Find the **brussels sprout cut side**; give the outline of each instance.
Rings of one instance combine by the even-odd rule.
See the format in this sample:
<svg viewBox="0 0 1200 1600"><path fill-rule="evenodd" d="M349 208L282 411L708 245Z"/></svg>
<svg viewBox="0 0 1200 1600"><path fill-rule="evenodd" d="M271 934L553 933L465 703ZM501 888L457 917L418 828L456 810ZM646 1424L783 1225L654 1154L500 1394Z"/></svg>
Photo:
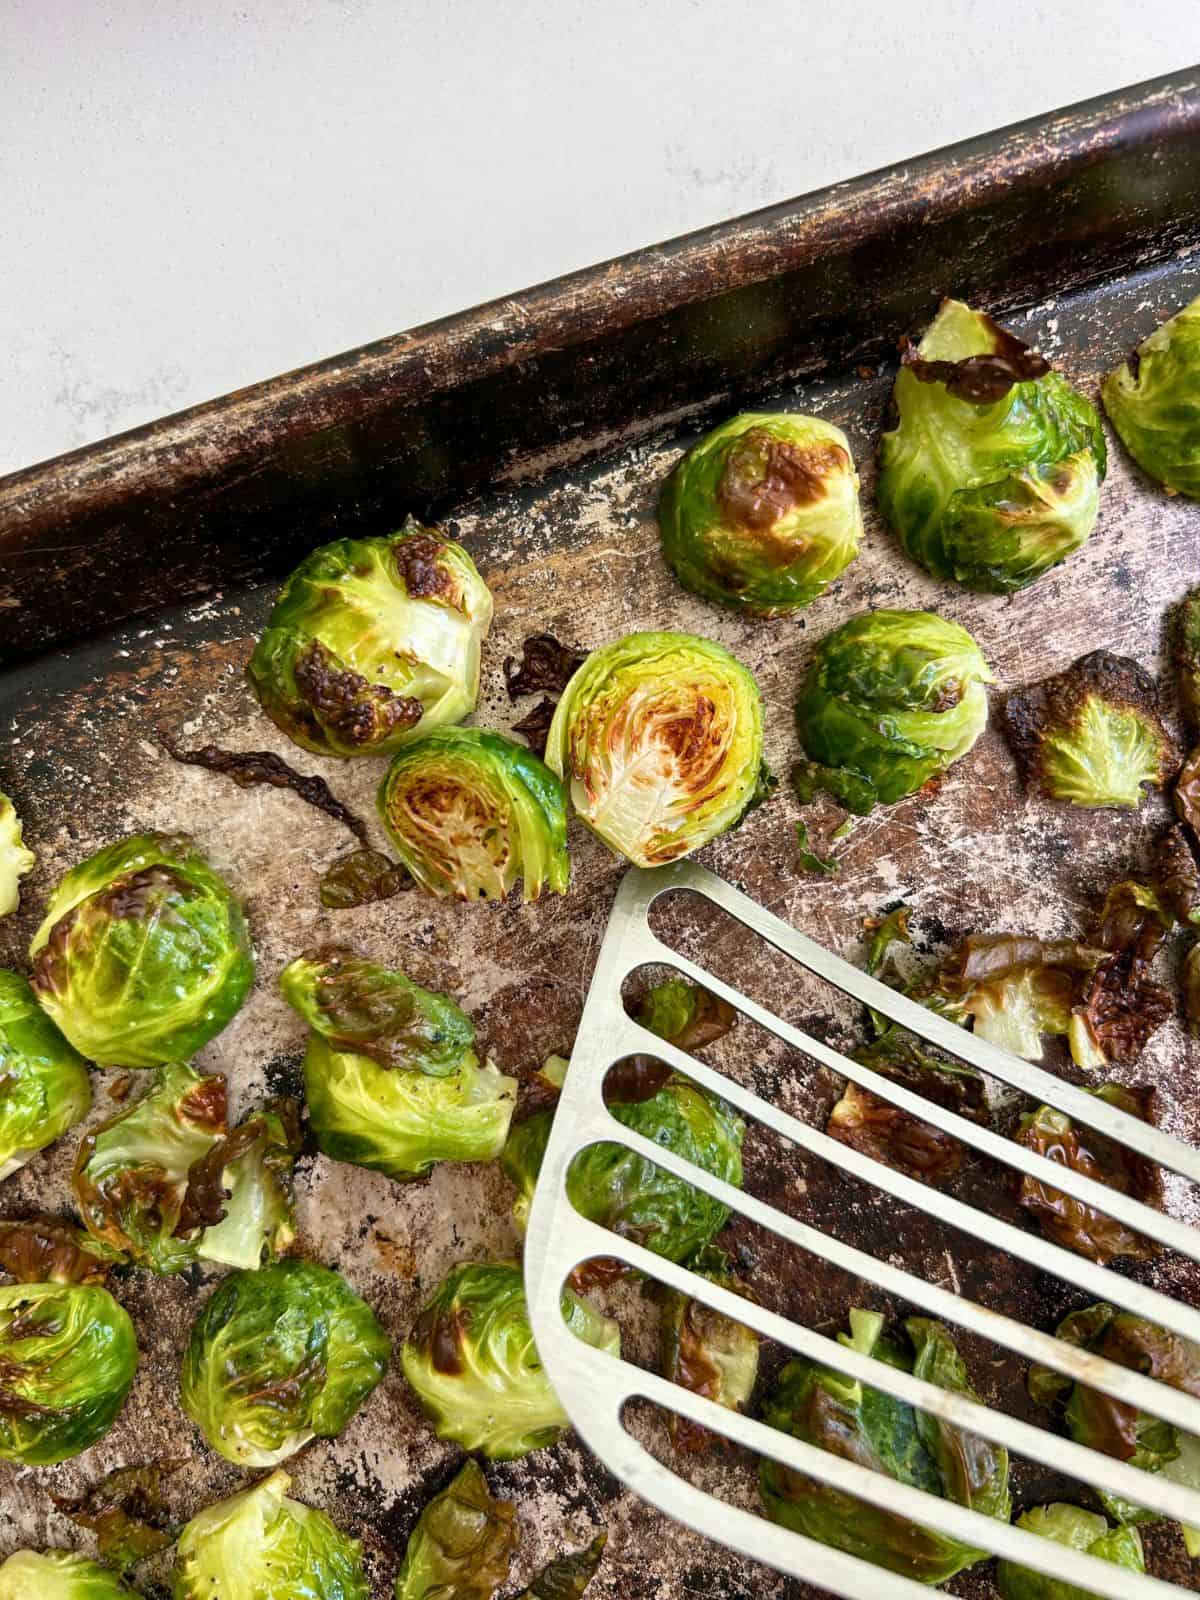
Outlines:
<svg viewBox="0 0 1200 1600"><path fill-rule="evenodd" d="M740 415L712 430L679 461L665 483L658 510L665 560L684 587L704 598L753 614L770 616L804 607L822 593L856 556L863 531L857 475L847 439L839 429L814 417L784 413Z"/></svg>
<svg viewBox="0 0 1200 1600"><path fill-rule="evenodd" d="M560 780L534 752L498 734L476 729L443 728L408 745L395 756L377 793L379 814L401 861L420 887L432 896L470 901L503 899L519 878L523 879L524 901L536 900L545 889L565 894L570 870L566 838L566 799Z"/></svg>
<svg viewBox="0 0 1200 1600"><path fill-rule="evenodd" d="M390 537L339 540L315 550L286 581L247 668L250 684L267 714L294 742L316 753L343 757L388 754L416 735L459 721L473 710L477 700L481 646L492 618L492 598L466 550L410 519Z"/></svg>
<svg viewBox="0 0 1200 1600"><path fill-rule="evenodd" d="M506 1580L518 1539L515 1504L492 1497L480 1466L470 1457L450 1484L424 1508L409 1539L395 1586L395 1600L492 1600Z"/></svg>
<svg viewBox="0 0 1200 1600"><path fill-rule="evenodd" d="M967 630L931 612L879 610L855 617L820 640L796 704L800 740L810 763L798 775L808 784L807 794L824 787L855 812L867 812L878 802L890 804L914 792L968 752L986 726L988 711L986 685L995 680L977 645Z"/></svg>
<svg viewBox="0 0 1200 1600"><path fill-rule="evenodd" d="M463 1265L451 1270L421 1313L401 1351L403 1371L440 1437L495 1460L515 1459L558 1440L570 1423L548 1381L534 1345L520 1269L509 1263ZM619 1355L621 1334L616 1324L595 1311L588 1302L568 1291L563 1296L563 1315L572 1333L597 1349Z"/></svg>
<svg viewBox="0 0 1200 1600"><path fill-rule="evenodd" d="M547 741L546 762L566 781L576 811L610 848L640 867L659 866L688 855L735 825L764 793L762 701L755 679L724 647L687 633L633 633L591 654L570 681L555 712Z"/></svg>
<svg viewBox="0 0 1200 1600"><path fill-rule="evenodd" d="M81 1055L100 1064L144 1068L190 1058L226 1026L241 1006L254 980L254 964L243 912L227 887L186 837L143 833L104 848L66 874L51 897L48 913L31 942L32 987L50 1016Z"/></svg>
<svg viewBox="0 0 1200 1600"><path fill-rule="evenodd" d="M1169 491L1200 500L1200 296L1143 340L1129 360L1107 377L1101 389L1104 407L1123 444L1140 468Z"/></svg>
<svg viewBox="0 0 1200 1600"><path fill-rule="evenodd" d="M73 1552L55 1550L44 1553L23 1550L15 1553L0 1565L0 1600L136 1600L135 1592L126 1585L116 1573L94 1561Z"/></svg>
<svg viewBox="0 0 1200 1600"><path fill-rule="evenodd" d="M1015 1523L1018 1527L1093 1557L1139 1573L1146 1571L1140 1536L1134 1527L1111 1528L1104 1517L1069 1504L1056 1503L1034 1508L1022 1514ZM1092 1600L1088 1593L1002 1559L997 1566L997 1585L1004 1600Z"/></svg>
<svg viewBox="0 0 1200 1600"><path fill-rule="evenodd" d="M10 1175L84 1118L91 1105L91 1089L87 1065L43 1011L27 981L16 973L0 970L0 1181Z"/></svg>
<svg viewBox="0 0 1200 1600"><path fill-rule="evenodd" d="M291 1479L279 1469L250 1489L205 1509L183 1528L178 1544L174 1584L174 1600L300 1600L370 1600L370 1592L362 1564L360 1542L343 1533L326 1515L286 1496Z"/></svg>
<svg viewBox="0 0 1200 1600"><path fill-rule="evenodd" d="M37 856L24 845L21 822L9 797L0 792L0 916L5 916L17 910L20 899L20 879L34 867Z"/></svg>
<svg viewBox="0 0 1200 1600"><path fill-rule="evenodd" d="M1106 446L1096 408L1039 356L985 315L955 300L945 300L917 350L906 350L894 389L898 425L881 437L878 494L880 509L908 554L937 578L954 579L973 589L1001 593L1022 589L1060 562L1087 539L1097 518L1100 485L1106 472Z"/></svg>

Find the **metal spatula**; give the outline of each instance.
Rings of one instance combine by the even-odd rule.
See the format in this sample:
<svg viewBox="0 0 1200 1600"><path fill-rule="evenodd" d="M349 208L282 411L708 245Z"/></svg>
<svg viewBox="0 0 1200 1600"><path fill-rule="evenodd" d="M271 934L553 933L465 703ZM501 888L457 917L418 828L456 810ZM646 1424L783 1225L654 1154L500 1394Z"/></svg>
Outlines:
<svg viewBox="0 0 1200 1600"><path fill-rule="evenodd" d="M623 1411L630 1400L645 1399L792 1468L929 1528L1110 1600L1147 1600L1185 1593L1176 1586L1114 1566L913 1488L825 1452L585 1344L567 1331L560 1312L561 1289L580 1262L612 1256L808 1357L1028 1458L1049 1459L1073 1477L1186 1524L1200 1525L1200 1494L868 1358L686 1270L578 1215L566 1196L566 1175L574 1155L597 1141L617 1142L694 1184L745 1217L886 1292L1005 1347L1019 1363L1037 1362L1194 1433L1200 1433L1200 1400L1055 1339L859 1250L705 1173L615 1121L601 1094L608 1067L634 1052L650 1052L787 1140L890 1196L962 1231L961 1251L1007 1251L1101 1299L1200 1342L1200 1312L892 1170L828 1137L643 1029L624 1011L622 982L643 964L666 965L701 984L803 1054L1013 1169L1077 1198L1198 1262L1200 1232L1007 1140L894 1084L778 1018L654 936L647 917L656 898L680 889L703 896L813 974L953 1055L1193 1181L1200 1181L1200 1153L1078 1088L974 1036L833 956L713 874L687 862L653 872L631 870L622 882L606 931L528 1220L525 1277L534 1334L544 1366L572 1422L588 1446L622 1482L670 1516L732 1548L849 1600L915 1600L929 1588L792 1532L700 1490L655 1459L624 1427Z"/></svg>

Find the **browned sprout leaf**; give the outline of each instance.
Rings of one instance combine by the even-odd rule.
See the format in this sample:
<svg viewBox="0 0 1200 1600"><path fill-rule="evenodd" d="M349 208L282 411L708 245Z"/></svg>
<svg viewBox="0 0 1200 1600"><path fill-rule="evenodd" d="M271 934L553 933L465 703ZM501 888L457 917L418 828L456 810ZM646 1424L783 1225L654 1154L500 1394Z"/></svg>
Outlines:
<svg viewBox="0 0 1200 1600"><path fill-rule="evenodd" d="M993 341L992 351L952 361L922 359L916 346L906 337L901 340L901 364L923 383L942 382L953 397L980 405L991 405L1002 399L1015 384L1044 377L1051 369L1045 358L984 313L976 313L978 320L986 325Z"/></svg>
<svg viewBox="0 0 1200 1600"><path fill-rule="evenodd" d="M182 1460L167 1460L117 1468L76 1498L50 1494L59 1512L96 1535L101 1559L124 1575L130 1568L174 1543L180 1525L168 1517L161 1496L162 1479L187 1464Z"/></svg>
<svg viewBox="0 0 1200 1600"><path fill-rule="evenodd" d="M1172 917L1150 887L1125 879L1109 891L1091 939L1093 944L1109 952L1088 978L1071 1020L1070 1037L1073 1057L1079 1066L1094 1070L1111 1063L1136 1061L1152 1034L1174 1013L1172 995L1150 979L1150 966L1172 924Z"/></svg>
<svg viewBox="0 0 1200 1600"><path fill-rule="evenodd" d="M1170 824L1157 838L1154 848L1154 876L1160 895L1180 923L1187 925L1200 925L1200 870L1183 829L1177 824Z"/></svg>
<svg viewBox="0 0 1200 1600"><path fill-rule="evenodd" d="M601 1531L585 1549L557 1558L550 1563L515 1600L580 1600L599 1568L607 1540L607 1534Z"/></svg>
<svg viewBox="0 0 1200 1600"><path fill-rule="evenodd" d="M1073 939L1047 940L1017 934L971 935L941 969L937 991L954 1005L959 1016L972 1018L974 1034L1028 1060L1041 1060L1044 1035L1067 1035L1073 1010L1088 975L1104 957Z"/></svg>
<svg viewBox="0 0 1200 1600"><path fill-rule="evenodd" d="M1181 980L1183 1013L1185 1021L1191 1034L1200 1038L1200 940L1192 938L1187 947L1181 963Z"/></svg>
<svg viewBox="0 0 1200 1600"><path fill-rule="evenodd" d="M483 1473L476 1461L469 1457L453 1481L425 1506L412 1532L395 1586L395 1600L492 1600L506 1580L518 1538L515 1504L492 1496Z"/></svg>
<svg viewBox="0 0 1200 1600"><path fill-rule="evenodd" d="M537 692L560 693L587 656L587 652L564 645L550 633L531 635L523 642L521 662L509 656L504 663L504 674L507 691L511 700Z"/></svg>
<svg viewBox="0 0 1200 1600"><path fill-rule="evenodd" d="M660 1369L666 1378L686 1389L735 1411L743 1410L751 1397L758 1374L759 1336L744 1324L705 1305L701 1300L663 1286L660 1292ZM705 1426L672 1412L667 1424L674 1449L684 1453L699 1453L729 1442ZM706 1249L691 1263L692 1270L729 1291L749 1298L749 1291L732 1273L722 1251Z"/></svg>
<svg viewBox="0 0 1200 1600"><path fill-rule="evenodd" d="M413 886L413 881L403 866L377 850L366 848L351 852L333 863L322 876L319 893L321 905L329 909L348 909L389 899Z"/></svg>
<svg viewBox="0 0 1200 1600"><path fill-rule="evenodd" d="M1193 730L1200 731L1200 590L1193 590L1181 604L1178 613L1174 647L1174 659L1181 703Z"/></svg>
<svg viewBox="0 0 1200 1600"><path fill-rule="evenodd" d="M123 1259L121 1253L93 1239L80 1227L66 1219L40 1213L30 1218L0 1221L0 1269L20 1283L102 1284L111 1266Z"/></svg>
<svg viewBox="0 0 1200 1600"><path fill-rule="evenodd" d="M737 1013L730 1004L707 989L684 979L669 979L650 988L637 1005L635 1014L641 1025L681 1050L692 1052L717 1041L730 1032L737 1022Z"/></svg>
<svg viewBox="0 0 1200 1600"><path fill-rule="evenodd" d="M259 1146L262 1160L286 1193L290 1196L292 1162L302 1143L299 1101L281 1096L269 1099L260 1109L223 1137L190 1166L176 1231L184 1234L193 1229L212 1227L226 1217L227 1194L226 1180L229 1170Z"/></svg>
<svg viewBox="0 0 1200 1600"><path fill-rule="evenodd" d="M825 876L837 875L840 871L840 863L835 859L823 859L812 851L809 845L808 825L802 820L796 823L796 831L798 847L798 856L801 867L805 872Z"/></svg>
<svg viewBox="0 0 1200 1600"><path fill-rule="evenodd" d="M1177 814L1190 832L1192 839L1200 842L1200 746L1188 754L1178 774L1174 792L1174 806Z"/></svg>
<svg viewBox="0 0 1200 1600"><path fill-rule="evenodd" d="M522 719L513 725L513 731L522 735L535 753L544 758L549 731L556 708L556 702L544 696Z"/></svg>
<svg viewBox="0 0 1200 1600"><path fill-rule="evenodd" d="M1161 1181L1158 1166L1103 1134L1076 1123L1051 1107L1044 1106L1023 1118L1017 1140L1024 1147L1132 1198L1157 1207L1161 1201ZM1157 1245L1098 1210L1026 1175L1020 1182L1019 1203L1035 1217L1049 1240L1103 1265L1120 1256L1146 1260L1159 1253ZM1146 1122L1154 1122L1154 1089L1149 1086L1124 1087L1110 1083L1096 1093L1115 1107Z"/></svg>

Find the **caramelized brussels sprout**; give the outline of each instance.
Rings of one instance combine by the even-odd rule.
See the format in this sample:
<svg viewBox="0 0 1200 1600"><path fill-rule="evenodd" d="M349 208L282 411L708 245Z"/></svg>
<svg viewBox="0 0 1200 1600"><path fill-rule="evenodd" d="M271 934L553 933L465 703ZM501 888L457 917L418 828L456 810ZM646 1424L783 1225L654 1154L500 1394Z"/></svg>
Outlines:
<svg viewBox="0 0 1200 1600"><path fill-rule="evenodd" d="M440 1437L494 1460L514 1459L559 1440L569 1422L545 1375L533 1341L520 1269L510 1263L459 1265L448 1274L421 1313L400 1353L404 1373ZM570 1291L563 1292L563 1313L568 1327L581 1340L608 1353L620 1353L619 1327Z"/></svg>
<svg viewBox="0 0 1200 1600"><path fill-rule="evenodd" d="M1008 1452L923 1413L894 1398L806 1360L792 1360L784 1368L763 1413L769 1425L885 1475L1007 1523L1011 1513ZM760 1489L768 1517L786 1527L914 1580L936 1585L986 1558L987 1554L764 1458L760 1465ZM977 1398L953 1341L944 1326L923 1318L908 1318L902 1336L886 1336L882 1315L854 1309L849 1315L851 1333L838 1335L840 1343L967 1398Z"/></svg>
<svg viewBox="0 0 1200 1600"><path fill-rule="evenodd" d="M1181 964L1181 982L1183 1015L1189 1031L1193 1037L1200 1037L1200 939L1193 938L1187 945Z"/></svg>
<svg viewBox="0 0 1200 1600"><path fill-rule="evenodd" d="M1154 876L1159 896L1182 925L1194 927L1200 926L1200 870L1182 827L1172 822L1159 836L1154 846Z"/></svg>
<svg viewBox="0 0 1200 1600"><path fill-rule="evenodd" d="M42 1553L22 1549L0 1564L0 1600L136 1600L134 1593L113 1570L74 1552L55 1550Z"/></svg>
<svg viewBox="0 0 1200 1600"><path fill-rule="evenodd" d="M1027 1060L1038 1061L1043 1057L1043 1035L1066 1035L1070 1031L1073 1007L1078 1003L1086 977L1099 966L1104 953L1071 939L1050 940L1006 933L968 936L954 957L943 966L938 983L939 991L973 1021L973 1031L981 1037Z"/></svg>
<svg viewBox="0 0 1200 1600"><path fill-rule="evenodd" d="M973 589L1001 593L1022 589L1063 560L1086 540L1096 521L1106 462L1104 435L1095 407L1040 357L987 316L955 300L945 300L917 349L906 349L893 391L898 423L880 441L879 507L908 554L937 578L954 579Z"/></svg>
<svg viewBox="0 0 1200 1600"><path fill-rule="evenodd" d="M451 1483L424 1507L411 1534L395 1584L395 1600L492 1600L506 1580L518 1538L515 1504L492 1496L479 1465L469 1457Z"/></svg>
<svg viewBox="0 0 1200 1600"><path fill-rule="evenodd" d="M496 733L481 730L440 728L403 748L393 759L377 795L379 814L401 861L421 889L438 898L502 900L521 877L524 901L537 900L545 889L565 894L571 872L566 840L566 799L560 780L532 751Z"/></svg>
<svg viewBox="0 0 1200 1600"><path fill-rule="evenodd" d="M737 1412L747 1406L757 1381L760 1339L755 1331L679 1291L664 1287L660 1296L659 1365L664 1376L688 1390ZM696 1453L709 1449L720 1438L702 1425L671 1412L668 1423L671 1440L677 1451ZM747 1292L731 1271L723 1252L706 1248L690 1264L692 1270L721 1287L743 1295Z"/></svg>
<svg viewBox="0 0 1200 1600"><path fill-rule="evenodd" d="M91 1089L87 1066L39 1005L27 981L15 972L0 971L0 1182L82 1120L91 1106Z"/></svg>
<svg viewBox="0 0 1200 1600"><path fill-rule="evenodd" d="M681 458L666 481L658 510L665 560L684 587L706 599L756 615L771 616L804 607L821 594L855 557L863 533L857 476L848 441L841 430L817 418L791 413L765 414L741 414L711 430Z"/></svg>
<svg viewBox="0 0 1200 1600"><path fill-rule="evenodd" d="M314 1437L333 1438L341 1432L384 1375L391 1345L370 1307L333 1271L304 1261L292 1260L231 1274L212 1293L193 1324L181 1371L181 1404L214 1450L237 1465L256 1468L274 1467Z"/></svg>
<svg viewBox="0 0 1200 1600"><path fill-rule="evenodd" d="M1084 981L1083 991L1072 1014L1068 1037L1074 1061L1085 1070L1101 1070L1109 1064L1136 1061L1152 1034L1170 1017L1174 1008L1171 994L1150 979L1150 965L1172 925L1171 915L1150 887L1127 879L1110 889L1089 942L1108 952Z"/></svg>
<svg viewBox="0 0 1200 1600"><path fill-rule="evenodd" d="M278 1470L252 1487L202 1511L185 1526L179 1539L174 1584L175 1600L313 1600L370 1600L370 1592L362 1564L360 1542L347 1536L323 1513L286 1496L291 1480L284 1471Z"/></svg>
<svg viewBox="0 0 1200 1600"><path fill-rule="evenodd" d="M184 1209L204 1225L195 1251L200 1259L243 1269L254 1268L288 1250L295 1236L292 1182L294 1163L301 1146L299 1108L295 1101L275 1097L251 1115L190 1168Z"/></svg>
<svg viewBox="0 0 1200 1600"><path fill-rule="evenodd" d="M1007 732L1027 789L1076 806L1103 808L1137 808L1145 797L1145 786L1164 787L1179 766L1178 752L1161 719L1155 682L1136 662L1100 649L1081 658L1063 672L1010 694L1004 707Z"/></svg>
<svg viewBox="0 0 1200 1600"><path fill-rule="evenodd" d="M589 1586L600 1565L607 1541L607 1533L601 1532L584 1549L555 1558L534 1579L529 1587L516 1596L514 1600L580 1600Z"/></svg>
<svg viewBox="0 0 1200 1600"><path fill-rule="evenodd" d="M692 853L735 825L763 794L763 713L760 693L753 676L720 645L687 633L633 633L591 654L569 682L555 712L546 747L546 762L567 783L575 810L612 850L640 867L658 866Z"/></svg>
<svg viewBox="0 0 1200 1600"><path fill-rule="evenodd" d="M20 899L20 879L32 869L36 862L36 855L24 845L22 830L22 824L9 797L0 792L0 916L5 916L17 910Z"/></svg>
<svg viewBox="0 0 1200 1600"><path fill-rule="evenodd" d="M854 811L869 811L875 802L892 803L915 791L967 753L987 724L986 686L994 677L971 635L958 625L930 612L881 610L860 614L827 635L819 643L795 708L800 738L812 768L802 770L814 787L825 787ZM850 787L840 780L849 774Z"/></svg>
<svg viewBox="0 0 1200 1600"><path fill-rule="evenodd" d="M398 533L385 537L338 540L313 551L286 581L248 665L248 679L265 712L294 742L317 753L342 757L389 754L413 737L461 720L476 707L481 647L492 618L492 597L466 550L410 518Z"/></svg>
<svg viewBox="0 0 1200 1600"><path fill-rule="evenodd" d="M1104 1517L1069 1504L1056 1503L1034 1508L1022 1514L1015 1523L1018 1527L1093 1557L1139 1573L1146 1571L1140 1536L1134 1527L1111 1528ZM1095 1600L1088 1592L1034 1572L1002 1559L997 1566L997 1583L1003 1600Z"/></svg>
<svg viewBox="0 0 1200 1600"><path fill-rule="evenodd" d="M1137 348L1127 362L1108 375L1101 388L1104 407L1125 448L1142 469L1169 491L1200 500L1200 296L1148 336Z"/></svg>
<svg viewBox="0 0 1200 1600"><path fill-rule="evenodd" d="M737 1023L737 1013L729 1003L701 986L681 978L672 978L650 987L635 1008L636 1019L648 1030L682 1050L692 1052L720 1039L729 1033Z"/></svg>
<svg viewBox="0 0 1200 1600"><path fill-rule="evenodd" d="M1174 619L1172 657L1182 705L1193 733L1200 730L1200 587L1190 592L1180 604Z"/></svg>
<svg viewBox="0 0 1200 1600"><path fill-rule="evenodd" d="M190 1058L226 1026L241 1006L254 980L254 964L243 912L226 886L187 837L143 833L104 848L65 874L51 899L48 911L31 944L32 988L51 1017L82 1056L102 1064L142 1068Z"/></svg>

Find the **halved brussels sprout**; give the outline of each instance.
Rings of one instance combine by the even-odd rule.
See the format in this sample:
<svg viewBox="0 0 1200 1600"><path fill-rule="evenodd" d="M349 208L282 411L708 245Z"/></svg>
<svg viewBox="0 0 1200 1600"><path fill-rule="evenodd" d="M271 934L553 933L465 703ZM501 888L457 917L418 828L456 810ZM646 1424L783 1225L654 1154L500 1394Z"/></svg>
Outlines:
<svg viewBox="0 0 1200 1600"><path fill-rule="evenodd" d="M899 421L879 442L878 505L908 554L937 578L952 578L976 590L1003 593L1024 588L1085 542L1097 518L1100 486L1106 471L1106 445L1096 408L1040 357L986 315L954 300L945 300L916 351L906 350L893 392Z"/></svg>
<svg viewBox="0 0 1200 1600"><path fill-rule="evenodd" d="M182 1407L214 1450L237 1465L256 1468L274 1467L314 1437L331 1438L340 1433L385 1374L391 1344L371 1309L336 1272L304 1261L292 1260L231 1274L214 1291L195 1320L183 1360L180 1383Z"/></svg>
<svg viewBox="0 0 1200 1600"><path fill-rule="evenodd" d="M1140 1536L1134 1527L1111 1528L1104 1517L1069 1504L1056 1503L1033 1508L1016 1519L1016 1526L1093 1557L1139 1573L1146 1571ZM997 1585L1004 1600L1096 1600L1089 1592L1037 1573L1002 1559L997 1566Z"/></svg>
<svg viewBox="0 0 1200 1600"><path fill-rule="evenodd" d="M459 1265L447 1275L419 1316L400 1353L404 1373L440 1437L495 1460L515 1459L558 1440L570 1423L548 1381L534 1345L520 1269L511 1263ZM564 1290L563 1312L568 1328L583 1341L607 1353L620 1354L620 1329L577 1295Z"/></svg>
<svg viewBox="0 0 1200 1600"><path fill-rule="evenodd" d="M912 1486L1007 1523L1011 1513L1008 1452L843 1375L802 1358L788 1362L764 1411L765 1421L795 1437ZM987 1557L986 1553L763 1458L760 1467L760 1488L767 1515L774 1521L821 1542L915 1580L937 1585ZM885 1336L882 1315L854 1309L849 1314L851 1334L839 1334L839 1343L955 1393L977 1399L954 1343L941 1323L912 1317L903 1325L907 1338Z"/></svg>
<svg viewBox="0 0 1200 1600"><path fill-rule="evenodd" d="M764 792L762 699L753 676L722 646L688 633L636 632L592 653L570 680L556 710L547 741L546 761L567 782L576 812L614 851L643 868L661 865L691 853L736 824Z"/></svg>
<svg viewBox="0 0 1200 1600"><path fill-rule="evenodd" d="M36 863L36 855L24 845L21 822L9 797L0 792L0 916L5 916L17 910L20 899L20 880Z"/></svg>
<svg viewBox="0 0 1200 1600"><path fill-rule="evenodd" d="M399 532L386 537L338 540L313 551L286 581L247 668L250 684L267 714L294 742L318 754L345 756L388 754L412 737L461 720L476 707L481 646L492 619L492 597L466 550L409 518Z"/></svg>
<svg viewBox="0 0 1200 1600"><path fill-rule="evenodd" d="M383 824L403 864L423 891L439 898L501 900L521 877L525 902L537 899L545 889L565 894L570 868L566 837L566 801L563 787L549 767L530 750L501 735L477 729L441 728L402 748L393 759L378 792L378 808Z"/></svg>
<svg viewBox="0 0 1200 1600"><path fill-rule="evenodd" d="M362 1564L360 1542L344 1534L324 1513L286 1496L291 1479L279 1469L249 1489L205 1509L184 1527L178 1543L174 1585L175 1600L322 1600L370 1600L370 1591Z"/></svg>
<svg viewBox="0 0 1200 1600"><path fill-rule="evenodd" d="M254 962L242 910L227 887L187 837L146 833L103 848L63 876L31 944L32 986L43 1006L82 1056L102 1064L142 1068L191 1057L225 1027L241 1006L254 980Z"/></svg>
<svg viewBox="0 0 1200 1600"><path fill-rule="evenodd" d="M42 1553L22 1549L0 1564L0 1600L136 1600L135 1593L121 1579L118 1574L94 1561L74 1552L55 1550Z"/></svg>
<svg viewBox="0 0 1200 1600"><path fill-rule="evenodd" d="M660 1371L670 1380L733 1411L743 1411L750 1399L758 1377L759 1337L755 1331L704 1304L701 1300L664 1286L660 1298ZM692 1453L708 1450L720 1438L702 1425L672 1412L667 1423L675 1450ZM690 1263L691 1269L715 1284L739 1294L747 1294L721 1251L704 1249Z"/></svg>
<svg viewBox="0 0 1200 1600"><path fill-rule="evenodd" d="M815 766L814 787L824 787L856 811L868 811L876 801L889 804L917 790L968 752L986 726L988 709L985 685L995 680L978 646L964 627L925 611L879 610L858 615L820 640L795 707L800 737L808 759ZM845 777L862 796L846 793Z"/></svg>
<svg viewBox="0 0 1200 1600"><path fill-rule="evenodd" d="M1170 491L1200 500L1200 296L1149 335L1137 348L1128 361L1108 375L1102 386L1103 405L1126 450L1146 473Z"/></svg>
<svg viewBox="0 0 1200 1600"><path fill-rule="evenodd" d="M29 1283L0 1286L0 1459L28 1465L51 1465L78 1455L104 1436L117 1418L134 1377L138 1354L134 1328L127 1313L100 1284Z"/></svg>
<svg viewBox="0 0 1200 1600"><path fill-rule="evenodd" d="M492 1600L506 1579L519 1537L514 1503L492 1497L480 1466L469 1457L453 1480L424 1507L409 1538L401 1567L395 1582L395 1600Z"/></svg>
<svg viewBox="0 0 1200 1600"><path fill-rule="evenodd" d="M0 971L0 1181L9 1176L84 1118L92 1104L88 1067L43 1011L26 980L15 972Z"/></svg>
<svg viewBox="0 0 1200 1600"><path fill-rule="evenodd" d="M863 529L857 474L846 437L840 429L817 418L791 413L761 414L741 414L711 430L679 460L664 485L658 512L665 560L684 587L705 598L755 615L770 616L804 607L825 590L856 556Z"/></svg>

